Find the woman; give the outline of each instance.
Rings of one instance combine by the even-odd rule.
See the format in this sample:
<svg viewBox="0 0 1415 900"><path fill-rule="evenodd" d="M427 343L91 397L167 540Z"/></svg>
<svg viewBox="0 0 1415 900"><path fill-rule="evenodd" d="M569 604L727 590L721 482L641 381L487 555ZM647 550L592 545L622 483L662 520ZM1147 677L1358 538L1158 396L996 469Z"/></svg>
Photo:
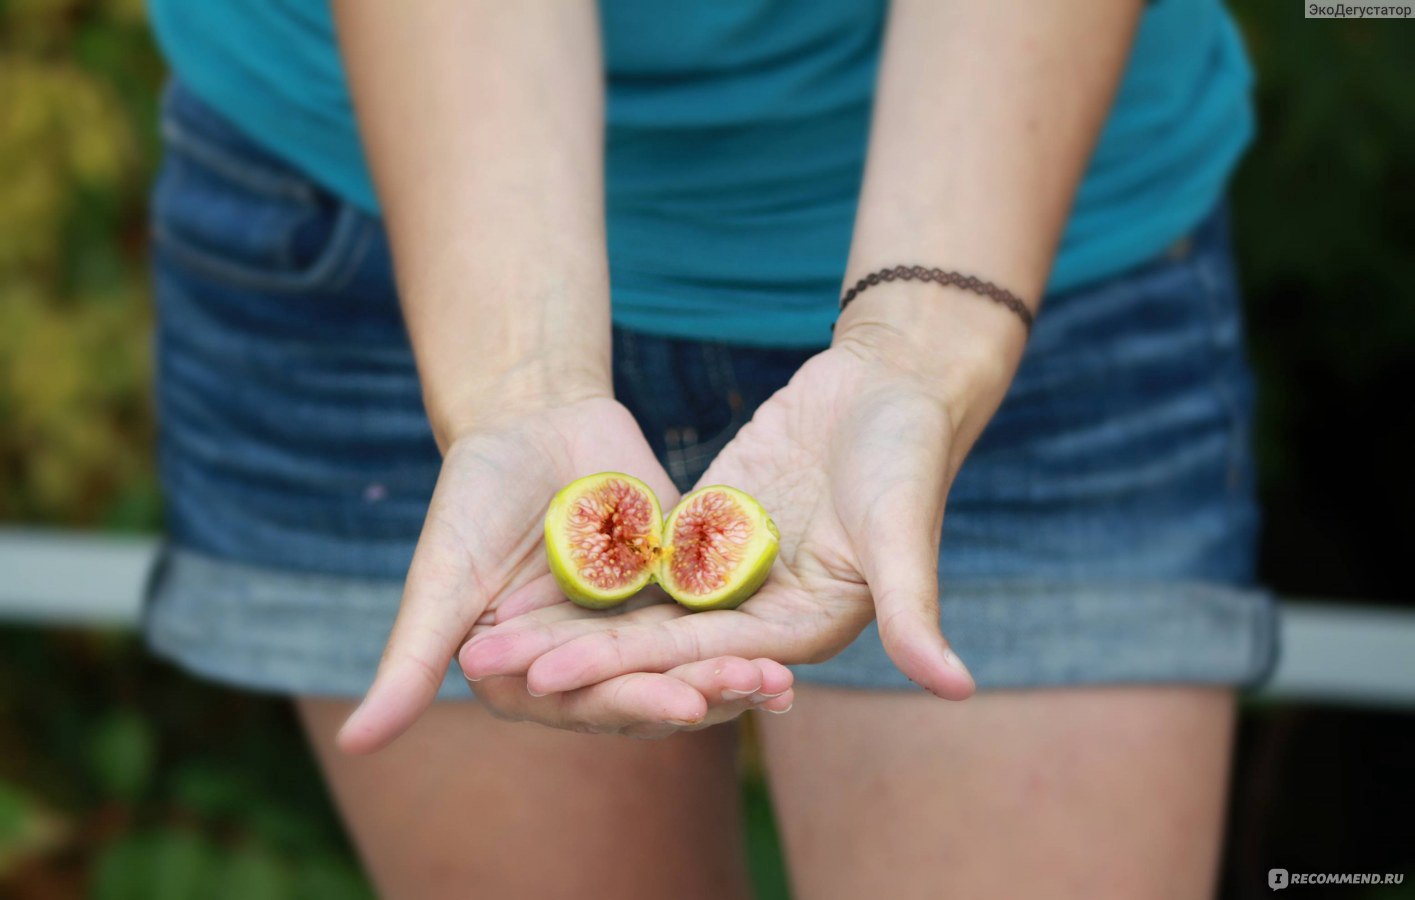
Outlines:
<svg viewBox="0 0 1415 900"><path fill-rule="evenodd" d="M929 0L723 3L401 4L339 0L331 11L292 4L152 1L153 22L177 77L164 109L168 156L155 195L163 468L174 540L149 602L148 638L157 651L201 674L293 696L371 877L385 896L745 897L730 727L708 728L754 708L789 714L760 720L765 759L797 896L1206 896L1215 876L1236 687L1260 680L1274 659L1271 603L1251 585L1255 520L1248 427L1252 401L1220 198L1251 129L1247 66L1232 23L1215 0L936 3ZM738 611L690 615L660 602L608 617L567 605L549 577L537 538L548 498L572 478L607 469L637 474L670 503L693 484L729 483L759 498L782 528L782 554L765 588ZM837 319L840 287L903 263L991 283L869 278ZM574 733L585 730L670 739L648 743Z"/></svg>

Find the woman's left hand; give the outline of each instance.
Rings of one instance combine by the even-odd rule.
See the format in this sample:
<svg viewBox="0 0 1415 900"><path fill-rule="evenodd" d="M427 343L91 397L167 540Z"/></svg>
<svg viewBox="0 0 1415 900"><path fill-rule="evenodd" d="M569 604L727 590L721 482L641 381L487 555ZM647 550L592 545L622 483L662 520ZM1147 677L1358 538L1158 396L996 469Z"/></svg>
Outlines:
<svg viewBox="0 0 1415 900"><path fill-rule="evenodd" d="M718 656L765 657L792 664L823 661L841 651L876 617L887 654L907 677L942 698L963 700L975 690L971 676L939 631L937 553L947 491L966 451L999 400L1011 366L992 365L1002 377L978 378L979 366L925 362L930 356L907 352L892 329L872 330L866 325L807 362L788 385L771 397L711 464L700 484L730 484L758 498L781 531L780 557L764 587L737 610L672 615L656 606L612 618L568 616L560 605L538 610L501 608L497 626L467 642L459 657L467 676L522 675L537 694L571 691L633 671L662 672L682 664Z"/></svg>

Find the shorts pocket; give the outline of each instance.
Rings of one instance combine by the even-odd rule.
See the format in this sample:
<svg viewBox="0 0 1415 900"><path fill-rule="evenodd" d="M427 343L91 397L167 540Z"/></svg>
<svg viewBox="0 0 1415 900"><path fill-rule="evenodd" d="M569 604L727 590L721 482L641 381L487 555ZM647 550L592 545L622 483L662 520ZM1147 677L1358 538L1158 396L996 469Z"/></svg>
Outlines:
<svg viewBox="0 0 1415 900"><path fill-rule="evenodd" d="M347 279L356 262L357 248L367 244L361 237L372 225L368 216L253 144L229 124L178 85L169 89L162 116L164 155L153 193L151 208L154 245L170 262L193 273L241 289L274 292L305 292L335 289Z"/></svg>

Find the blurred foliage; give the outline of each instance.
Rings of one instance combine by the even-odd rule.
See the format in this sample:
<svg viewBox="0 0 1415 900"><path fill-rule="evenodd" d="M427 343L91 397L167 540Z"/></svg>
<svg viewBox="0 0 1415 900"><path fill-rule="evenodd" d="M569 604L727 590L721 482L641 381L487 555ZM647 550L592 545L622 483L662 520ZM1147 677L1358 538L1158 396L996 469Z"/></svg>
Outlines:
<svg viewBox="0 0 1415 900"><path fill-rule="evenodd" d="M154 109L163 68L147 33L140 0L86 3L51 0L10 0L0 5L0 197L0 487L0 519L150 529L158 523L151 445L148 332L150 315L146 266L144 198L157 155Z"/></svg>
<svg viewBox="0 0 1415 900"><path fill-rule="evenodd" d="M1266 522L1262 566L1266 581L1283 594L1410 601L1409 585L1395 561L1403 558L1408 529L1398 525L1415 502L1415 479L1409 477L1407 458L1415 436L1415 416L1402 388L1415 381L1415 190L1415 53L1411 53L1415 22L1383 20L1306 20L1295 5L1244 0L1235 3L1258 73L1259 139L1233 184L1236 236L1249 313L1249 343L1259 378L1260 404L1257 438Z"/></svg>
<svg viewBox="0 0 1415 900"><path fill-rule="evenodd" d="M1235 0L1259 73L1260 138L1235 180L1234 210L1261 395L1258 435L1266 516L1264 577L1283 592L1402 598L1403 530L1387 527L1415 503L1404 459L1411 444L1409 402L1395 386L1414 382L1415 205L1415 54L1409 53L1410 23L1303 19L1297 7L1260 0ZM141 0L0 0L0 413L0 520L151 531L161 524L153 464L145 195L157 162L156 106L163 68L146 29ZM289 709L283 703L197 683L145 658L132 636L0 630L0 894L29 897L367 897L367 892ZM1292 831L1324 817L1319 805L1274 821L1259 794L1236 818L1246 836L1270 830L1279 836L1238 849L1226 896L1267 895L1250 874L1279 847L1321 852ZM758 780L746 786L752 867L764 897L786 896L767 798ZM1359 789L1359 764L1328 771L1326 759L1355 752L1350 721L1322 731L1323 760L1293 779ZM1274 747L1298 732L1290 717L1270 711L1247 718L1245 742L1268 773ZM1347 809L1326 817L1348 837L1330 870L1391 838L1357 832ZM1350 888L1345 898L1410 896ZM1301 799L1309 792L1269 784L1267 791ZM1392 860L1371 856L1362 867L1377 870Z"/></svg>
<svg viewBox="0 0 1415 900"><path fill-rule="evenodd" d="M316 768L287 704L177 677L165 665L143 657L128 636L64 632L46 634L0 629L0 789L0 896L145 900L152 898L363 898L371 896L327 800Z"/></svg>

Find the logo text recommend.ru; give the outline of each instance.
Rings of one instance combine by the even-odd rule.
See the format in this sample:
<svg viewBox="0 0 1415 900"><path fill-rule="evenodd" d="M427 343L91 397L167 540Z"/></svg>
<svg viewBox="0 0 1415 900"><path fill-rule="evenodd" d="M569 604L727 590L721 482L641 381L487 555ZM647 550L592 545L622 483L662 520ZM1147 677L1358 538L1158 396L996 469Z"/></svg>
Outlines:
<svg viewBox="0 0 1415 900"><path fill-rule="evenodd" d="M1273 868L1268 871L1268 885L1273 892L1292 886L1321 885L1399 885L1403 883L1404 873L1315 873L1293 872L1280 868Z"/></svg>

